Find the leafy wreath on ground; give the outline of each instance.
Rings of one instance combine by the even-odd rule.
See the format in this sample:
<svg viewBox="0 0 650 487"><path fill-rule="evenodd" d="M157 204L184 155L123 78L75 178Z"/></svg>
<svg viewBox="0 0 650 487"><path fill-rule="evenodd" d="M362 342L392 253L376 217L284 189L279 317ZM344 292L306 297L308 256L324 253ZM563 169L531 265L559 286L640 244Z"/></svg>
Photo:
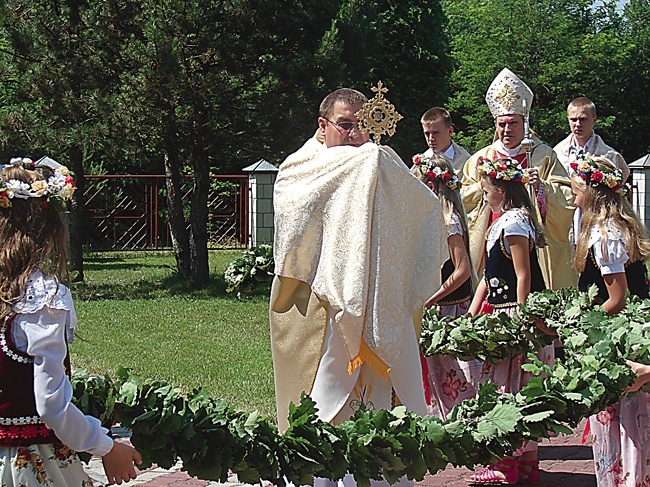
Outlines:
<svg viewBox="0 0 650 487"><path fill-rule="evenodd" d="M143 379L120 367L115 380L78 371L72 378L74 401L85 413L98 417L106 427L116 418L132 432L131 442L142 454L145 467L153 463L168 469L180 458L188 474L207 480L225 482L230 471L237 474L241 482L256 483L263 479L284 487L288 481L297 485L312 484L315 476L334 480L352 472L360 487L368 487L371 479L385 478L392 483L404 476L417 481L450 465L472 468L512 452L525 441L571 431L581 420L617 402L626 387L635 381L626 359L650 364L650 301L631 298L624 312L610 318L601 307L592 305L596 292L594 287L586 294L574 290L546 291L531 294L517 317L502 315L463 317L454 320L426 311L420 345L426 355L446 354L464 359L477 358L493 363L508 357L503 352L528 353L529 362L522 367L534 375L517 395L498 393L496 384L487 383L481 387L477 397L456 405L445 422L433 416L420 417L402 407L375 412L361 408L349 421L335 427L318 419L315 403L304 394L299 405L290 407L288 431L280 435L273 421L256 413L240 413L220 399L214 399L199 389L184 397L180 389L163 381ZM550 341L534 325L535 318L543 318L548 326L556 330L565 347L565 359L550 367L540 362L532 353Z"/></svg>

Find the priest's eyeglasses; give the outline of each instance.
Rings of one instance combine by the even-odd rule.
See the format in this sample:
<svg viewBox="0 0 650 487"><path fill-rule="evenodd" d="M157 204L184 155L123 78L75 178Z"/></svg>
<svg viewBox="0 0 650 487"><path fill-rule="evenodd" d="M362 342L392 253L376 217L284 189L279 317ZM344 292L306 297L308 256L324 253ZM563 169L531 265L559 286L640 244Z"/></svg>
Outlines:
<svg viewBox="0 0 650 487"><path fill-rule="evenodd" d="M338 129L348 132L352 131L355 127L359 132L359 126L358 122L349 122L345 121L341 122L334 122L326 118L325 119L325 120L333 125Z"/></svg>

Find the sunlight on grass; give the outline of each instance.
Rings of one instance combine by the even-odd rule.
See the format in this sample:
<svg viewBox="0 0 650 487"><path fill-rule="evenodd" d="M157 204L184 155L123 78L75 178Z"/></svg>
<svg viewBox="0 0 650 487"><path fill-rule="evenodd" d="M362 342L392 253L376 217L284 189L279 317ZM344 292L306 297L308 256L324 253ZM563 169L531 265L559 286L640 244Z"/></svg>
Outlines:
<svg viewBox="0 0 650 487"><path fill-rule="evenodd" d="M224 292L223 271L241 253L230 251L218 251L210 254L211 286L203 291L191 291L174 273L174 259L172 253L106 253L89 255L85 264L86 282L74 286L75 303L79 319L78 338L70 349L74 368L86 368L95 373L113 373L118 365L131 368L137 375L166 380L188 392L201 386L214 397L222 397L240 410L257 411L275 418L275 404L268 320L268 288L241 300Z"/></svg>

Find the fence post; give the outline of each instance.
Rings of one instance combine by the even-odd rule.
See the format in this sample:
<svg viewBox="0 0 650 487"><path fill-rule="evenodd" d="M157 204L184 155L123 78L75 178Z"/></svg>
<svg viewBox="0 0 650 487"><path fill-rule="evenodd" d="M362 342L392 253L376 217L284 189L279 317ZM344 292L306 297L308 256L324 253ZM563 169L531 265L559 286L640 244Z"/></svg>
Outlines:
<svg viewBox="0 0 650 487"><path fill-rule="evenodd" d="M249 231L248 246L253 247L263 243L273 244L274 234L273 188L277 176L278 168L263 159L261 159L252 165L242 169L243 172L248 173L250 202L249 209Z"/></svg>
<svg viewBox="0 0 650 487"><path fill-rule="evenodd" d="M647 155L627 165L631 171L631 176L629 180L632 185L632 195L631 202L633 207L640 219L645 225L647 229L650 229L650 155Z"/></svg>

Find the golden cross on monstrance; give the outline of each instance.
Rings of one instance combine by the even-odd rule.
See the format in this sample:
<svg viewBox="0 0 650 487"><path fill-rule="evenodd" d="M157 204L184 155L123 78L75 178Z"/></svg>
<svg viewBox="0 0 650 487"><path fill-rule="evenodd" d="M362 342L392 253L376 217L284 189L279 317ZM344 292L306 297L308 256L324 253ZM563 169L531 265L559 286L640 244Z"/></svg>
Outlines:
<svg viewBox="0 0 650 487"><path fill-rule="evenodd" d="M359 131L362 133L371 133L376 144L380 144L381 136L385 134L392 136L395 132L397 122L404 117L397 112L393 104L384 98L383 94L389 90L383 86L382 81L378 81L377 86L370 89L377 94L365 103L361 109L354 114L359 119Z"/></svg>

